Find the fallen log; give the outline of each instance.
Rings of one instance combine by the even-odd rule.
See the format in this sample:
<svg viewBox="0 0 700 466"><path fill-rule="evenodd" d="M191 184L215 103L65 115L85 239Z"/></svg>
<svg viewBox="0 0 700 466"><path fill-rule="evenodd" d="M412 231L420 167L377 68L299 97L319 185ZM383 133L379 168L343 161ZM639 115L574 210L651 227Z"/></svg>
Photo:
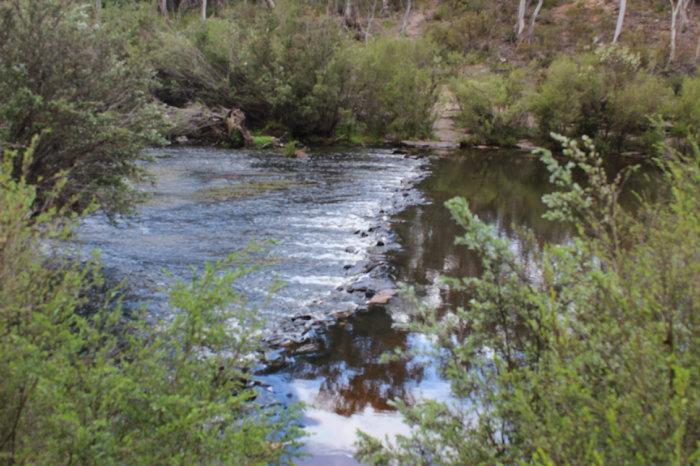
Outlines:
<svg viewBox="0 0 700 466"><path fill-rule="evenodd" d="M217 144L224 143L235 146L249 146L253 144L253 139L245 124L245 114L238 108L227 109L223 107L210 108L198 103L191 103L182 108L163 105L163 113L169 125L168 135L172 141L189 141L208 144Z"/></svg>

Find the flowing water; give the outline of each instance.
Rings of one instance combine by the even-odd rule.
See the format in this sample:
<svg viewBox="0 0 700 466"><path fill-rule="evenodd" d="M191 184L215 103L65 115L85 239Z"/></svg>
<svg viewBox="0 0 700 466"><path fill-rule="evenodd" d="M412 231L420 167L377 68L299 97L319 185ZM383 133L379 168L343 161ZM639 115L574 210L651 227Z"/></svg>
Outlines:
<svg viewBox="0 0 700 466"><path fill-rule="evenodd" d="M383 286L391 282L414 284L420 297L437 308L445 309L463 304L463 297L444 288L439 279L442 275L463 276L478 274L480 262L463 247L453 245L458 231L442 204L456 195L467 197L472 209L506 238L524 261L531 260L532 248L540 248L546 241L565 241L567 230L542 219L544 208L540 197L549 190L547 171L537 160L523 154L500 151L468 153L442 158L415 158L380 150L329 151L294 160L263 152L181 148L154 151L149 168L158 181L145 189L153 194L132 219L113 224L98 215L87 220L79 232L83 249L100 248L107 272L130 279L130 302L148 302L154 316L169 312L162 287L175 277L186 278L206 261L217 260L255 240L275 239L262 256L267 266L239 284L260 305L275 279L282 279L287 285L259 310L267 320L269 329L285 329L292 316L312 314L320 320L333 311L363 309L365 293L348 293L348 284L370 278ZM412 402L420 398L449 399L449 387L432 363L420 359L383 363L380 355L395 348L415 348L426 344L425 337L396 330L392 323L406 318L407 304L397 298L385 309L368 310L322 330L318 344L307 354L289 357L283 367L259 376L282 401L304 401L309 457L300 462L309 465L356 465L350 456L356 428L381 436L408 432L388 401L398 398ZM534 232L536 243L524 240L523 226ZM381 264L372 272L367 272L366 263Z"/></svg>

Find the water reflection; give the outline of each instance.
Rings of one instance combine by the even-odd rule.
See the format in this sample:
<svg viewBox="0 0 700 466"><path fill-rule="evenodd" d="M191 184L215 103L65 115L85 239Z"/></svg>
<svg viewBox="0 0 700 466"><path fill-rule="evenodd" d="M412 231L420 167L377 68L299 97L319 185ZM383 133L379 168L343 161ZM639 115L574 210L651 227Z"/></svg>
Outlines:
<svg viewBox="0 0 700 466"><path fill-rule="evenodd" d="M320 382L318 392L314 398L315 405L345 416L361 411L368 407L378 411L392 410L387 401L397 398L408 400L411 394L409 389L422 381L424 374L423 366L404 361L395 361L383 363L379 360L383 354L396 348L408 349L409 343L408 335L392 327L393 320L388 311L375 311L359 315L346 324L335 328L329 332L326 351L317 356L304 358L290 368L288 373L289 377L306 379L319 378Z"/></svg>
<svg viewBox="0 0 700 466"><path fill-rule="evenodd" d="M426 296L433 294L432 304L440 307L465 305L462 293L451 293L439 285L439 276L474 276L480 274L480 260L464 246L455 246L454 238L463 233L444 206L444 202L456 196L466 197L472 211L485 221L494 226L501 237L508 239L514 252L526 263L532 262L534 255L546 242L562 242L567 236L566 228L542 218L545 208L541 200L542 196L551 190L546 169L537 159L518 153L501 151L489 153L464 153L459 156L435 160L432 165L432 174L419 186L431 203L410 208L397 216L394 227L403 248L390 256L397 280L416 286Z"/></svg>

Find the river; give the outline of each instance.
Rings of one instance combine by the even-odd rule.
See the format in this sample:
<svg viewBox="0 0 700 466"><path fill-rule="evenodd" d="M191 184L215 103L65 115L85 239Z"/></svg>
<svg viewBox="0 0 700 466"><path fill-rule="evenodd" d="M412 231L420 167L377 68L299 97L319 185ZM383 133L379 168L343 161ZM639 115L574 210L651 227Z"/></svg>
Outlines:
<svg viewBox="0 0 700 466"><path fill-rule="evenodd" d="M505 151L463 153L449 157L413 157L386 150L325 150L313 152L308 157L292 159L263 151L232 151L213 149L175 148L154 150L148 168L157 182L142 187L152 195L133 217L113 223L98 214L84 221L77 236L82 250L100 249L107 274L129 278L129 304L147 304L154 319L168 315L167 299L162 290L173 278L185 278L207 261L219 259L253 241L274 240L264 252L265 268L239 283L266 319L271 342L286 338L309 340L309 324L300 327L293 322L319 321L311 329L313 345L299 355L278 357L279 368L266 371L258 376L274 396L286 402L304 401L308 457L299 464L332 466L358 464L350 457L356 428L379 436L406 433L407 428L388 402L396 397L411 402L423 398L448 400L451 391L435 365L420 358L387 363L379 361L382 354L395 348L415 348L427 344L424 336L398 331L392 323L407 319L409 307L399 296L384 309L365 309L365 303L371 292L402 283L414 285L421 299L440 310L464 304L464 297L449 291L439 282L442 275L465 276L479 273L478 259L452 241L459 231L442 204L454 195L465 196L479 217L496 226L499 235L508 239L524 261L531 260L532 248L567 239L567 229L544 220L541 196L550 189L545 168L535 159L524 154ZM278 279L287 284L266 302L269 287ZM536 245L522 239L522 227L531 229L537 238ZM338 311L356 314L337 323L330 316ZM370 283L371 290L349 291L357 283Z"/></svg>

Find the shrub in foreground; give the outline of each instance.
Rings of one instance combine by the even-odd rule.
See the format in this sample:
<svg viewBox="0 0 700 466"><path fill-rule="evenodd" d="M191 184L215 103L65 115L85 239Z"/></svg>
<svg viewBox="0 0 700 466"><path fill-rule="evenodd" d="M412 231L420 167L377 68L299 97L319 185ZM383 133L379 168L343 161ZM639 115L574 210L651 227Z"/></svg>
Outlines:
<svg viewBox="0 0 700 466"><path fill-rule="evenodd" d="M255 360L251 357L259 347L259 323L242 296L231 287L237 278L251 270L241 255L209 265L188 282L177 282L170 290L170 303L175 315L166 322L151 322L139 314L126 317L121 312L112 292L105 292L97 260L85 264L48 254L50 245L69 236L70 226L63 212L49 211L33 216L36 187L11 175L16 165L30 167L32 159L6 155L0 167L0 358L0 464L203 464L261 465L290 462L296 453L300 429L293 425L295 413L277 406L265 407L255 401L256 393L246 383Z"/></svg>

